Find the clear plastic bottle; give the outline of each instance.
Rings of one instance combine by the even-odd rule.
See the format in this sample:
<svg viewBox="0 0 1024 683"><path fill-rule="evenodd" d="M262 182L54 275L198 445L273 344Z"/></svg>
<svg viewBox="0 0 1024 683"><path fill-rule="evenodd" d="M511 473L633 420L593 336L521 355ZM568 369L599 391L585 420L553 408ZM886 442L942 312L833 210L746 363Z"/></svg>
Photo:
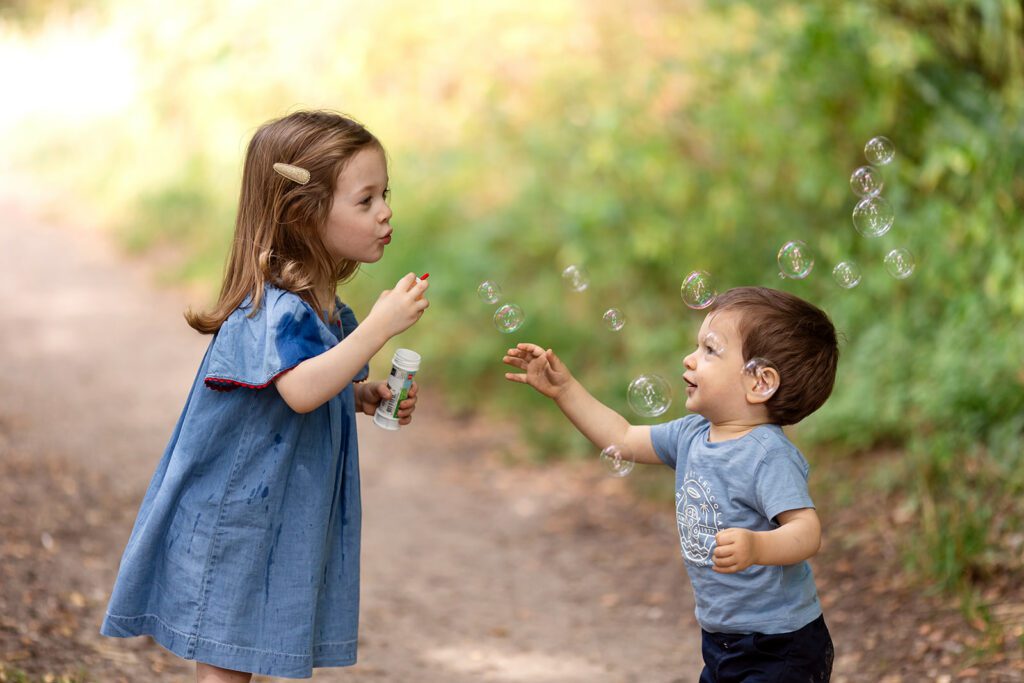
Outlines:
<svg viewBox="0 0 1024 683"><path fill-rule="evenodd" d="M408 393L412 385L414 377L420 366L421 358L419 354L407 349L397 349L393 357L391 371L387 381L387 385L392 394L391 398L380 403L374 415L373 420L376 425L384 429L394 431L400 428L398 417L399 404L408 397Z"/></svg>

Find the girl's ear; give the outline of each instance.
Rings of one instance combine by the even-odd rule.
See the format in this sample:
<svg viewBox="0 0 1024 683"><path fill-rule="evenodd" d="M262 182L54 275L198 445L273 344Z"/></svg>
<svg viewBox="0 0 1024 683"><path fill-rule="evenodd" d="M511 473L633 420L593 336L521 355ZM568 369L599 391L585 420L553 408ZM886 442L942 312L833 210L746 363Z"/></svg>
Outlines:
<svg viewBox="0 0 1024 683"><path fill-rule="evenodd" d="M772 366L762 366L757 368L752 372L745 373L746 395L748 403L759 404L767 402L774 394L780 385L781 378L777 369Z"/></svg>

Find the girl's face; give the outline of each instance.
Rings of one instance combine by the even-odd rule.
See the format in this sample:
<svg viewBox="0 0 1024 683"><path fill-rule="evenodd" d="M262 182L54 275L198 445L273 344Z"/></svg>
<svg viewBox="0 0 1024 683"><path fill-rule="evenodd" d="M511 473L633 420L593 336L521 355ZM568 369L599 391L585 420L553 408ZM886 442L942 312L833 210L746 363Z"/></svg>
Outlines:
<svg viewBox="0 0 1024 683"><path fill-rule="evenodd" d="M332 206L322 233L322 239L329 253L339 263L345 260L367 263L377 262L382 256L385 247L391 240L392 228L389 222L393 214L388 204L388 177L386 161L382 150L375 146L369 146L359 151L350 159L337 179Z"/></svg>

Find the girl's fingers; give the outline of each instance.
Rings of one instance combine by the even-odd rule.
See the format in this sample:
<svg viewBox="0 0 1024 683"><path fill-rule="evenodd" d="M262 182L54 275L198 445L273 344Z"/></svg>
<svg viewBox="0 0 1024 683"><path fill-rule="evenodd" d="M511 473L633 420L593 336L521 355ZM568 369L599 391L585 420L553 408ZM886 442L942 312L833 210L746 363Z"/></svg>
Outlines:
<svg viewBox="0 0 1024 683"><path fill-rule="evenodd" d="M395 289L404 292L409 291L416 279L416 275L413 273L408 273L399 280L396 284Z"/></svg>
<svg viewBox="0 0 1024 683"><path fill-rule="evenodd" d="M525 374L517 373L505 373L505 378L510 381L521 383L527 383L527 377Z"/></svg>

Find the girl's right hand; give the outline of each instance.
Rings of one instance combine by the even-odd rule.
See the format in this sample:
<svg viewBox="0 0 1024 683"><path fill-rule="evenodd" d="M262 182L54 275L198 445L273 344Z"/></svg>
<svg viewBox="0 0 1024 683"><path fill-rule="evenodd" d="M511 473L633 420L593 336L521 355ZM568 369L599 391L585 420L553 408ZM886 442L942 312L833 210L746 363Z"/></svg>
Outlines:
<svg viewBox="0 0 1024 683"><path fill-rule="evenodd" d="M523 373L505 373L505 378L514 382L528 384L545 396L557 400L569 386L572 376L568 369L558 358L551 349L546 350L532 343L520 343L514 348L509 348L503 359L504 364L526 371Z"/></svg>
<svg viewBox="0 0 1024 683"><path fill-rule="evenodd" d="M415 273L409 273L397 282L393 289L383 291L362 324L377 327L389 339L407 329L420 319L430 302L423 296L429 284L426 280L417 280Z"/></svg>

